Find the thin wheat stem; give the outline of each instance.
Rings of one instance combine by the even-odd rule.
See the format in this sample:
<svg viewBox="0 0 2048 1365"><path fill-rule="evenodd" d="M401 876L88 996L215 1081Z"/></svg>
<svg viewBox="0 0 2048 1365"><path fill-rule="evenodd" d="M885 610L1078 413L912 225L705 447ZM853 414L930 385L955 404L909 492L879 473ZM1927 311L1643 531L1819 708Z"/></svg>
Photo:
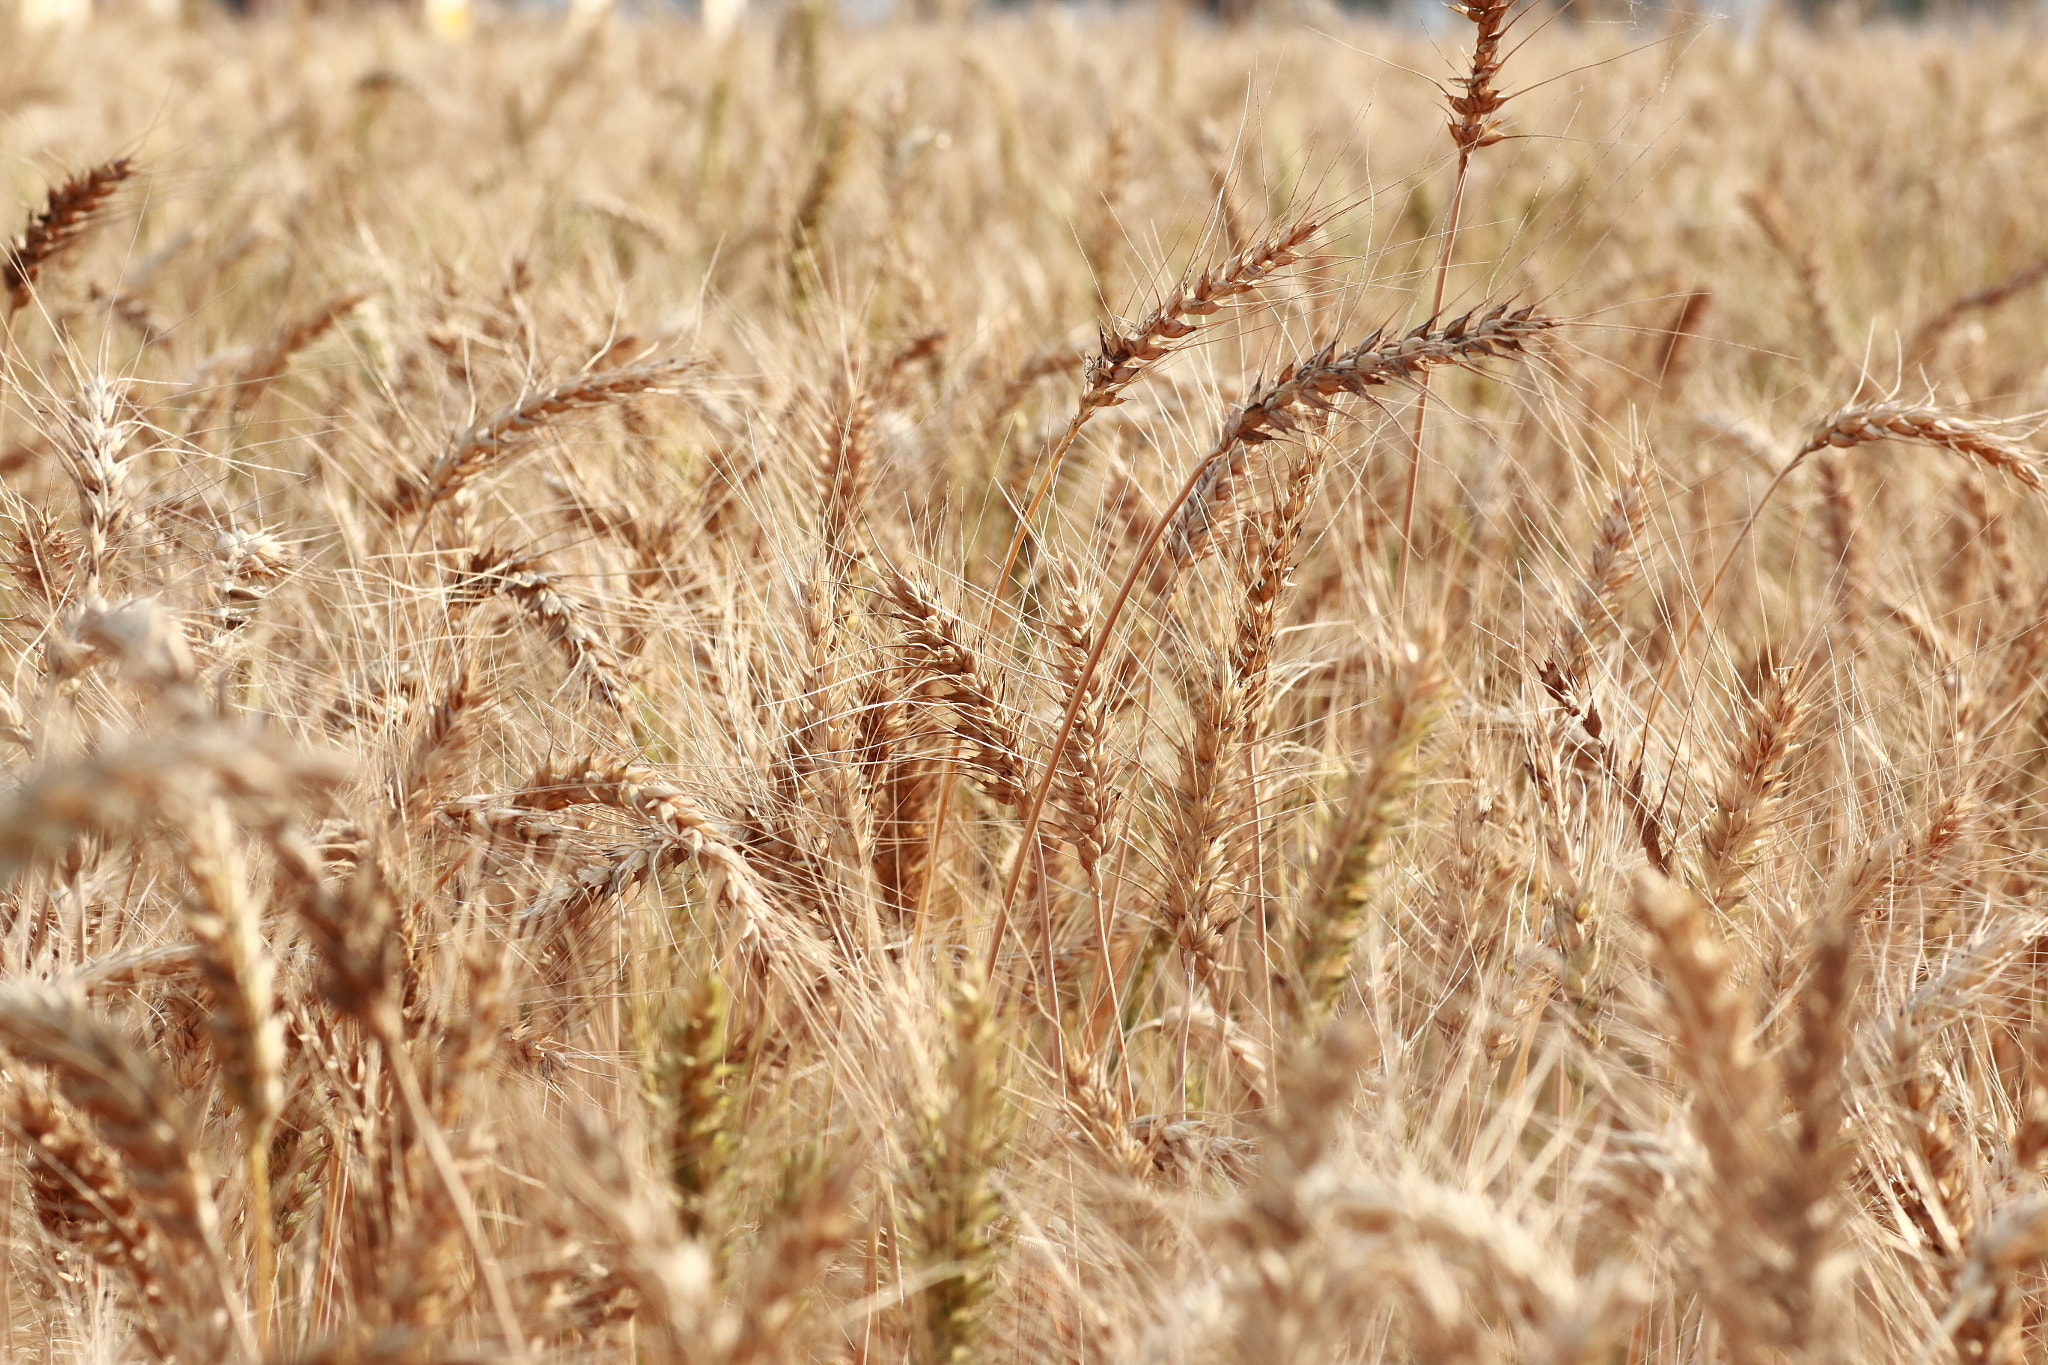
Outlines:
<svg viewBox="0 0 2048 1365"><path fill-rule="evenodd" d="M1419 379L1409 443L1409 463L1406 476L1394 599L1405 613L1408 576L1413 553L1413 520L1424 448L1426 412L1429 394L1429 375L1425 372ZM1441 314L1454 247L1459 230L1471 152L1469 148L1461 148L1457 173L1443 241L1436 264L1430 315L1433 319Z"/></svg>

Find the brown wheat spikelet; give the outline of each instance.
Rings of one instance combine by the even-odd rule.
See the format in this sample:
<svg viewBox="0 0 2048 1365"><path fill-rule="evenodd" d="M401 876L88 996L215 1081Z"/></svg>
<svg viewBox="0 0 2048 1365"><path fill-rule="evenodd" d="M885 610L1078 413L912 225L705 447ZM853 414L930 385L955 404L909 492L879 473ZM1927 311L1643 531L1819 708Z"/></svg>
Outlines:
<svg viewBox="0 0 2048 1365"><path fill-rule="evenodd" d="M1507 100L1493 85L1503 60L1498 48L1510 20L1514 0L1471 0L1451 7L1475 26L1474 47L1467 74L1454 79L1464 93L1447 97L1454 118L1447 124L1462 157L1503 139L1498 113Z"/></svg>
<svg viewBox="0 0 2048 1365"><path fill-rule="evenodd" d="M950 708L956 735L966 750L966 763L999 804L1021 808L1026 802L1022 744L1012 713L986 678L978 652L968 640L966 624L941 602L935 591L900 572L885 575L886 609L901 625L905 668L915 681L915 696Z"/></svg>
<svg viewBox="0 0 2048 1365"><path fill-rule="evenodd" d="M1094 619L1099 606L1094 594L1083 587L1078 567L1063 557L1054 566L1056 586L1051 621L1055 676L1062 705L1072 702L1075 689L1086 689L1079 701L1073 737L1055 789L1057 809L1047 828L1072 844L1076 857L1091 878L1100 856L1111 805L1108 759L1104 751L1105 721L1100 679L1081 680L1083 668L1093 641Z"/></svg>
<svg viewBox="0 0 2048 1365"><path fill-rule="evenodd" d="M623 715L631 713L631 682L608 639L592 619L590 607L562 589L557 576L549 572L539 558L520 557L487 547L472 550L450 583L450 597L461 603L502 595L518 603L567 658L573 677L588 687L598 701Z"/></svg>
<svg viewBox="0 0 2048 1365"><path fill-rule="evenodd" d="M1601 519L1585 571L1574 587L1569 611L1561 613L1549 665L1575 693L1586 683L1585 669L1591 657L1618 629L1614 601L1636 574L1636 543L1649 511L1643 487L1644 469L1641 453L1619 479Z"/></svg>
<svg viewBox="0 0 2048 1365"><path fill-rule="evenodd" d="M1732 913L1742 901L1744 881L1754 869L1755 851L1764 843L1778 814L1789 769L1805 742L1802 729L1811 705L1815 674L1809 666L1790 670L1772 669L1749 706L1749 716L1735 743L1701 842L1702 892L1708 901L1724 913Z"/></svg>
<svg viewBox="0 0 2048 1365"><path fill-rule="evenodd" d="M362 292L348 292L334 297L306 316L281 329L262 350L253 357L234 383L230 406L233 411L242 412L254 406L264 393L283 373L294 357L325 335L369 296Z"/></svg>
<svg viewBox="0 0 2048 1365"><path fill-rule="evenodd" d="M2048 256L2044 256L1992 285L1958 296L1923 322L1908 338L1903 352L1907 369L1919 369L1932 360L1945 336L1970 314L1995 308L2048 279Z"/></svg>
<svg viewBox="0 0 2048 1365"><path fill-rule="evenodd" d="M31 1205L38 1221L55 1239L82 1247L89 1256L123 1273L149 1313L162 1310L174 1288L166 1283L156 1232L115 1155L89 1135L39 1076L25 1071L11 1078L7 1098L7 1131L25 1146L31 1181ZM60 1276L68 1271L68 1253L59 1252L54 1269Z"/></svg>
<svg viewBox="0 0 2048 1365"><path fill-rule="evenodd" d="M1226 659L1215 659L1188 679L1191 727L1179 747L1178 770L1167 808L1168 837L1160 899L1160 923L1182 955L1184 967L1197 980L1206 981L1221 965L1223 935L1235 913L1229 834L1241 787L1231 764L1242 728L1241 691Z"/></svg>
<svg viewBox="0 0 2048 1365"><path fill-rule="evenodd" d="M51 191L44 207L32 215L21 238L10 246L0 260L0 286L8 294L10 313L26 306L38 274L44 265L79 240L89 229L96 214L107 204L119 186L136 172L131 158L119 157L79 173Z"/></svg>
<svg viewBox="0 0 2048 1365"><path fill-rule="evenodd" d="M1419 779L1421 750L1440 714L1449 684L1436 651L1411 645L1394 662L1367 748L1354 770L1288 931L1287 954L1274 968L1298 1018L1314 1018L1326 1012L1349 976L1356 941L1370 911L1372 875L1388 854L1387 845L1404 820L1403 804Z"/></svg>
<svg viewBox="0 0 2048 1365"><path fill-rule="evenodd" d="M1879 441L1898 439L1942 447L2014 477L2033 491L2042 491L2042 479L2036 454L1994 431L1988 424L1934 408L1888 401L1845 407L1819 422L1806 442L1794 456L1794 463L1826 447L1844 448Z"/></svg>
<svg viewBox="0 0 2048 1365"><path fill-rule="evenodd" d="M1098 410L1122 404L1125 389L1201 331L1203 320L1221 312L1225 304L1251 295L1276 271L1296 263L1324 224L1320 214L1308 212L1190 279L1184 277L1148 314L1125 330L1102 329L1098 349L1085 363L1082 392L1065 429L1043 459L1044 473L1013 533L1001 567L1001 583L1006 584L1037 513L1062 473L1066 458L1085 425ZM1026 380L1020 375L998 410L1006 415L1020 398ZM1024 371L1035 376L1038 365Z"/></svg>
<svg viewBox="0 0 2048 1365"><path fill-rule="evenodd" d="M660 361L580 374L555 384L530 387L508 404L456 434L424 473L403 479L383 501L384 510L393 517L428 510L452 498L483 472L499 463L544 428L573 412L609 406L672 384L694 367L690 361Z"/></svg>
<svg viewBox="0 0 2048 1365"><path fill-rule="evenodd" d="M1185 569L1211 548L1212 534L1230 505L1253 450L1299 429L1304 421L1336 411L1331 400L1344 394L1364 395L1375 386L1416 382L1436 368L1475 366L1487 357L1523 355L1531 341L1558 324L1528 307L1511 311L1505 303L1482 312L1477 310L1441 324L1423 323L1399 338L1388 339L1383 328L1341 354L1333 342L1290 365L1227 418L1213 446L1198 464L1193 488L1167 529L1167 554L1172 563Z"/></svg>
<svg viewBox="0 0 2048 1365"><path fill-rule="evenodd" d="M843 575L861 552L852 542L865 523L867 495L875 473L872 429L875 413L874 401L849 377L839 379L818 464L816 496L820 519L820 534L831 575Z"/></svg>
<svg viewBox="0 0 2048 1365"><path fill-rule="evenodd" d="M154 1062L102 1020L46 992L15 990L0 998L0 1045L13 1055L49 1071L54 1088L92 1124L104 1145L121 1156L123 1170L156 1230L209 1270L226 1320L220 1324L250 1347L249 1324L229 1276L210 1176L184 1101Z"/></svg>
<svg viewBox="0 0 2048 1365"><path fill-rule="evenodd" d="M1144 372L1198 332L1203 320L1219 312L1224 306L1255 291L1275 272L1297 262L1322 227L1321 216L1312 212L1300 216L1235 253L1230 259L1184 279L1147 314L1124 330L1103 329L1098 351L1088 362L1081 405L1083 410L1120 404L1122 392Z"/></svg>

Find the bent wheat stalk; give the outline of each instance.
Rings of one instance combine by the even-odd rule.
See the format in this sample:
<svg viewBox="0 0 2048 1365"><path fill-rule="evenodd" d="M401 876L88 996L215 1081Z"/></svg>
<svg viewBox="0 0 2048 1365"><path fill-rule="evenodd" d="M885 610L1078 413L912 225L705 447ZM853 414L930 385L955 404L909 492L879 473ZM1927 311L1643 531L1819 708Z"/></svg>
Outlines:
<svg viewBox="0 0 2048 1365"><path fill-rule="evenodd" d="M1635 761L1639 767L1667 690L1720 585L1779 487L1808 457L1830 447L1849 448L1894 439L1940 447L2011 475L2035 493L2044 489L2036 454L1989 429L1986 423L1935 408L1885 401L1844 407L1817 424L1809 438L1767 486L1716 570L1658 678L1643 721Z"/></svg>
<svg viewBox="0 0 2048 1365"><path fill-rule="evenodd" d="M1068 424L1046 458L1046 474L1021 516L1007 548L995 590L998 607L1033 520L1051 490L1080 431L1097 410L1123 403L1122 391L1200 330L1203 319L1220 311L1225 304L1251 293L1276 271L1297 262L1324 220L1312 211L1182 284L1127 333L1104 328L1097 354L1088 361L1082 395Z"/></svg>
<svg viewBox="0 0 2048 1365"><path fill-rule="evenodd" d="M1011 865L983 973L990 980L1042 815L1091 681L1135 585L1170 532L1178 544L1190 544L1196 521L1204 535L1210 523L1207 511L1191 512L1199 492L1206 501L1227 489L1234 470L1241 470L1246 447L1276 439L1300 426L1294 412L1303 407L1334 414L1334 397L1400 381L1415 382L1432 369L1455 365L1471 367L1484 358L1522 353L1530 340L1558 325L1557 320L1525 308L1509 311L1503 304L1482 315L1467 314L1440 328L1418 327L1396 342L1383 342L1383 328L1349 351L1333 357L1331 345L1282 372L1280 378L1231 415L1210 452L1198 462L1137 551L1085 659L1027 807L1019 850Z"/></svg>

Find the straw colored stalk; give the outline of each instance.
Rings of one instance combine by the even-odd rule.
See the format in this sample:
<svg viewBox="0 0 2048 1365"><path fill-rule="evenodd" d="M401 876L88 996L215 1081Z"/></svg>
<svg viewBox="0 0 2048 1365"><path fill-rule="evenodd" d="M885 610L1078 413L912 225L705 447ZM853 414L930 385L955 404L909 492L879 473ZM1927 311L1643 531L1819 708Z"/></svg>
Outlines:
<svg viewBox="0 0 2048 1365"><path fill-rule="evenodd" d="M64 447L66 469L77 493L81 531L83 536L84 596L96 595L129 519L133 499L125 481L135 454L128 449L142 425L125 415L126 393L122 385L95 374L86 380L74 404L67 411L67 438Z"/></svg>
<svg viewBox="0 0 2048 1365"><path fill-rule="evenodd" d="M1458 149L1457 171L1434 273L1431 316L1439 316L1443 310L1449 270L1455 253L1473 153L1502 139L1499 111L1509 99L1494 86L1503 58L1498 49L1511 18L1514 0L1467 0L1451 7L1475 26L1474 47L1466 74L1454 81L1464 92L1459 95L1443 92L1452 115L1448 128ZM1400 557L1396 577L1395 600L1405 603L1415 502L1423 453L1429 379L1426 372L1417 379L1418 392L1410 435L1410 452L1400 529Z"/></svg>

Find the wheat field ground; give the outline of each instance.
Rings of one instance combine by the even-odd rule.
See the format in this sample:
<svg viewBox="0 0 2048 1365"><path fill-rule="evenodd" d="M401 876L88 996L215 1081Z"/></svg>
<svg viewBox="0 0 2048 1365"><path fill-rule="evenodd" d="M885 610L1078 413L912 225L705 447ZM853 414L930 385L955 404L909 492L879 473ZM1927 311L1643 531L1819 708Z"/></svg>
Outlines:
<svg viewBox="0 0 2048 1365"><path fill-rule="evenodd" d="M1479 0L1428 25L1315 17L1224 29L1188 12L1036 13L856 29L800 4L716 42L681 24L500 22L443 46L396 13L167 28L129 21L0 41L6 335L1 355L0 1352L35 1361L2022 1362L2048 1353L2048 914L2048 588L2036 415L2048 410L2048 80L2027 30L1590 25Z"/></svg>

